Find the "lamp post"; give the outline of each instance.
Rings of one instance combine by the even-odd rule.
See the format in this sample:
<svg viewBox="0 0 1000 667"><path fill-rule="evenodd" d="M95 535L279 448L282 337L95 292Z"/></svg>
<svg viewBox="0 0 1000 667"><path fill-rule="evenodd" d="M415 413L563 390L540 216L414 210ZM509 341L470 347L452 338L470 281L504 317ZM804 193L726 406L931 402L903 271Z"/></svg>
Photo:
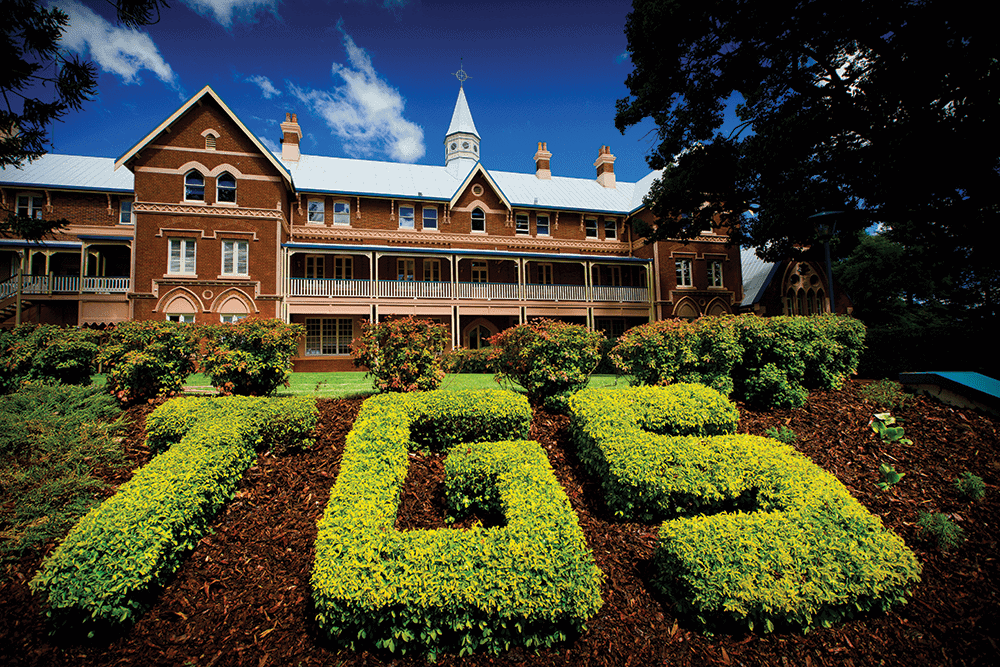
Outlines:
<svg viewBox="0 0 1000 667"><path fill-rule="evenodd" d="M830 313L835 313L835 306L834 291L832 279L832 270L830 250L830 241L836 233L836 223L837 217L844 214L844 211L823 211L808 217L813 223L817 238L824 243L826 267L830 308Z"/></svg>

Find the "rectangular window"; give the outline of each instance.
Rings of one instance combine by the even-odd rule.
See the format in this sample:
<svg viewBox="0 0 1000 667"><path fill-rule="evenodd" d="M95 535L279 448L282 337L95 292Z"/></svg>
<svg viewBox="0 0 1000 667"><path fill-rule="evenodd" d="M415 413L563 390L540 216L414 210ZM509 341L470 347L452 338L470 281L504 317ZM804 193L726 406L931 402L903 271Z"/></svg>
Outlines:
<svg viewBox="0 0 1000 667"><path fill-rule="evenodd" d="M723 266L722 262L718 260L713 260L709 262L709 286L714 287L723 287L723 271L722 273Z"/></svg>
<svg viewBox="0 0 1000 667"><path fill-rule="evenodd" d="M44 200L42 196L20 195L17 198L17 215L39 220L43 219L43 210Z"/></svg>
<svg viewBox="0 0 1000 667"><path fill-rule="evenodd" d="M484 283L488 282L488 272L487 263L484 261L472 261L472 282L477 283Z"/></svg>
<svg viewBox="0 0 1000 667"><path fill-rule="evenodd" d="M692 259L678 259L675 261L676 271L676 279L678 287L693 287L692 272Z"/></svg>
<svg viewBox="0 0 1000 667"><path fill-rule="evenodd" d="M597 220L594 218L585 218L585 230L587 238L598 238L598 233Z"/></svg>
<svg viewBox="0 0 1000 667"><path fill-rule="evenodd" d="M349 318L306 318L306 356L323 355L343 355L350 354L350 344L353 337L353 321Z"/></svg>
<svg viewBox="0 0 1000 667"><path fill-rule="evenodd" d="M397 280L404 281L415 281L415 259L404 259L402 258L397 260Z"/></svg>
<svg viewBox="0 0 1000 667"><path fill-rule="evenodd" d="M620 266L605 266L598 269L599 284L607 286L622 286L622 274Z"/></svg>
<svg viewBox="0 0 1000 667"><path fill-rule="evenodd" d="M169 239L169 255L168 274L192 275L195 274L195 257L196 243L194 239Z"/></svg>
<svg viewBox="0 0 1000 667"><path fill-rule="evenodd" d="M538 236L547 236L550 234L549 227L549 216L546 214L538 214L536 217L536 232Z"/></svg>
<svg viewBox="0 0 1000 667"><path fill-rule="evenodd" d="M172 313L167 315L167 321L182 323L193 324L195 321L195 314L184 314Z"/></svg>
<svg viewBox="0 0 1000 667"><path fill-rule="evenodd" d="M120 203L120 211L119 220L120 224L134 224L135 220L133 210L133 200L122 200Z"/></svg>
<svg viewBox="0 0 1000 667"><path fill-rule="evenodd" d="M224 240L222 243L222 275L248 275L248 241L240 241Z"/></svg>
<svg viewBox="0 0 1000 667"><path fill-rule="evenodd" d="M431 260L425 259L423 262L424 281L432 281L436 282L441 280L440 265L440 260Z"/></svg>
<svg viewBox="0 0 1000 667"><path fill-rule="evenodd" d="M247 317L245 314L220 314L220 321L223 323L229 323L234 324Z"/></svg>
<svg viewBox="0 0 1000 667"><path fill-rule="evenodd" d="M516 229L516 234L521 235L527 235L530 233L528 213L519 213L515 215Z"/></svg>
<svg viewBox="0 0 1000 667"><path fill-rule="evenodd" d="M305 259L305 279L320 279L325 277L325 259L323 255L307 255Z"/></svg>
<svg viewBox="0 0 1000 667"><path fill-rule="evenodd" d="M325 223L325 201L322 199L308 199L308 222L313 223Z"/></svg>
<svg viewBox="0 0 1000 667"><path fill-rule="evenodd" d="M413 206L399 206L399 229L414 229L415 215Z"/></svg>
<svg viewBox="0 0 1000 667"><path fill-rule="evenodd" d="M339 256L334 258L334 278L340 280L351 280L353 277L353 260L351 257Z"/></svg>
<svg viewBox="0 0 1000 667"><path fill-rule="evenodd" d="M424 229L438 229L438 209L435 207L424 207L422 211L423 218L422 223Z"/></svg>
<svg viewBox="0 0 1000 667"><path fill-rule="evenodd" d="M617 238L617 221L612 219L607 219L604 221L605 237L606 240L613 240Z"/></svg>
<svg viewBox="0 0 1000 667"><path fill-rule="evenodd" d="M334 202L334 225L350 225L350 204L347 202Z"/></svg>
<svg viewBox="0 0 1000 667"><path fill-rule="evenodd" d="M538 264L538 283L549 285L553 284L553 265L549 263Z"/></svg>

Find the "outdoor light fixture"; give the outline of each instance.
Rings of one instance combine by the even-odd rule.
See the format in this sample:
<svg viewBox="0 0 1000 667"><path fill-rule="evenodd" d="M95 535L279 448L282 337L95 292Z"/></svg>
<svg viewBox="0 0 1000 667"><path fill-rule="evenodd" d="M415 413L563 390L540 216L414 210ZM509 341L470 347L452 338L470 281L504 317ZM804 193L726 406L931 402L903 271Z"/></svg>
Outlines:
<svg viewBox="0 0 1000 667"><path fill-rule="evenodd" d="M836 313L835 306L830 249L830 242L836 233L836 223L837 217L844 214L844 211L823 211L812 215L808 218L813 221L815 233L818 240L824 243L825 251L826 269L828 285L827 284L830 303L830 313Z"/></svg>

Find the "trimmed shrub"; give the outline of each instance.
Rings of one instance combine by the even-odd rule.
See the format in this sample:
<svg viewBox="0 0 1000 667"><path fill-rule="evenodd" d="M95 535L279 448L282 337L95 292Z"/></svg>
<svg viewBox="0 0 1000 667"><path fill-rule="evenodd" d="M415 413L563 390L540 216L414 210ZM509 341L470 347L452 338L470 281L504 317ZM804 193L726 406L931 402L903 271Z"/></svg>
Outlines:
<svg viewBox="0 0 1000 667"><path fill-rule="evenodd" d="M98 350L97 335L89 330L28 323L20 325L8 332L0 330L0 393L11 393L24 383L85 385L90 383Z"/></svg>
<svg viewBox="0 0 1000 667"><path fill-rule="evenodd" d="M316 421L315 403L307 398L261 399L232 397L174 399L149 415L150 429L160 434L160 445L178 437L178 441L143 467L110 498L82 518L44 562L29 587L44 600L47 615L59 622L118 624L132 621L151 604L156 590L177 570L185 554L196 546L219 509L233 497L240 477L256 458L255 449L276 434L285 441L307 437Z"/></svg>
<svg viewBox="0 0 1000 667"><path fill-rule="evenodd" d="M120 322L110 333L108 342L99 352L98 361L107 367L107 388L124 405L141 402L160 396L169 396L180 392L187 377L193 370L198 341L199 329L193 325L158 320Z"/></svg>
<svg viewBox="0 0 1000 667"><path fill-rule="evenodd" d="M584 387L601 360L601 342L605 339L602 333L588 330L584 326L544 319L509 328L488 339L493 348L490 358L497 382L514 382L524 388L532 400L544 400L549 408L563 409L568 395Z"/></svg>
<svg viewBox="0 0 1000 667"><path fill-rule="evenodd" d="M444 378L445 373L441 366L441 357L448 340L447 326L435 322L408 317L371 324L367 322L362 324L362 334L352 341L351 350L355 366L363 366L368 369L367 376L373 378L375 388L381 392L401 392L424 391L436 389Z"/></svg>
<svg viewBox="0 0 1000 667"><path fill-rule="evenodd" d="M486 391L455 399L463 406L489 405L478 413L482 431L463 435L474 441L453 446L446 460L446 498L452 518L477 507L502 513L506 525L490 528L397 531L394 527L401 488L406 477L414 423L422 420L450 426L463 409L450 404L455 394L440 391L403 397L384 395L367 399L347 439L339 475L319 527L311 582L318 624L337 643L346 647L373 646L395 653L421 653L433 661L444 651L463 655L482 650L495 653L515 645L538 648L566 639L599 610L601 577L567 497L553 474L544 451L537 443L518 440L489 441L526 435L531 411L525 398L509 392ZM519 425L511 430L506 420L488 421L488 412L504 413Z"/></svg>
<svg viewBox="0 0 1000 667"><path fill-rule="evenodd" d="M234 324L222 324L204 328L205 349L201 362L203 372L210 376L212 385L223 395L267 396L271 394L280 387L288 386L292 370L292 356L296 353L299 339L306 333L303 325L289 324L277 319L266 319L246 318Z"/></svg>
<svg viewBox="0 0 1000 667"><path fill-rule="evenodd" d="M702 628L772 631L775 627L809 628L829 625L861 613L886 610L906 601L920 575L920 565L902 540L857 502L837 479L788 446L771 439L748 435L683 436L709 420L718 403L686 409L706 416L691 426L677 424L675 437L655 434L644 424L643 396L634 389L587 389L571 398L571 432L581 461L603 485L609 507L620 517L633 520L666 519L660 528L654 563L653 586L672 599L683 615Z"/></svg>

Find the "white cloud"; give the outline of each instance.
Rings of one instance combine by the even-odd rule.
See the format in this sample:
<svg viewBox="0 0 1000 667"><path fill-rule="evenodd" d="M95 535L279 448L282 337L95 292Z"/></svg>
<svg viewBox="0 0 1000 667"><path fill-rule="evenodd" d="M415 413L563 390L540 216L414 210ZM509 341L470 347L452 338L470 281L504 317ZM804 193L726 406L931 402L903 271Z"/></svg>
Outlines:
<svg viewBox="0 0 1000 667"><path fill-rule="evenodd" d="M139 71L148 70L152 72L163 82L178 92L180 88L177 75L161 56L157 47L149 35L134 29L113 25L87 7L73 0L61 0L53 4L69 15L69 24L60 40L63 46L84 55L89 48L90 56L103 71L118 75L125 84L142 84Z"/></svg>
<svg viewBox="0 0 1000 667"><path fill-rule="evenodd" d="M183 0L183 2L193 10L203 15L213 18L221 25L227 29L232 26L234 18L238 18L241 22L253 22L260 11L269 11L277 17L277 0Z"/></svg>
<svg viewBox="0 0 1000 667"><path fill-rule="evenodd" d="M398 91L381 78L375 70L367 53L343 30L342 23L338 21L337 28L341 33L349 64L332 63L332 74L343 82L331 91L302 89L290 83L292 94L323 118L334 134L341 138L346 151L355 158L383 153L395 161L414 162L425 154L422 128L403 117L405 101Z"/></svg>
<svg viewBox="0 0 1000 667"><path fill-rule="evenodd" d="M281 149L280 145L276 142L263 136L259 136L258 138L264 146L274 154L280 158L281 154Z"/></svg>
<svg viewBox="0 0 1000 667"><path fill-rule="evenodd" d="M258 86L261 90L262 94L265 99L271 99L281 95L281 91L275 87L268 77L260 75L255 75L246 77L246 80Z"/></svg>

